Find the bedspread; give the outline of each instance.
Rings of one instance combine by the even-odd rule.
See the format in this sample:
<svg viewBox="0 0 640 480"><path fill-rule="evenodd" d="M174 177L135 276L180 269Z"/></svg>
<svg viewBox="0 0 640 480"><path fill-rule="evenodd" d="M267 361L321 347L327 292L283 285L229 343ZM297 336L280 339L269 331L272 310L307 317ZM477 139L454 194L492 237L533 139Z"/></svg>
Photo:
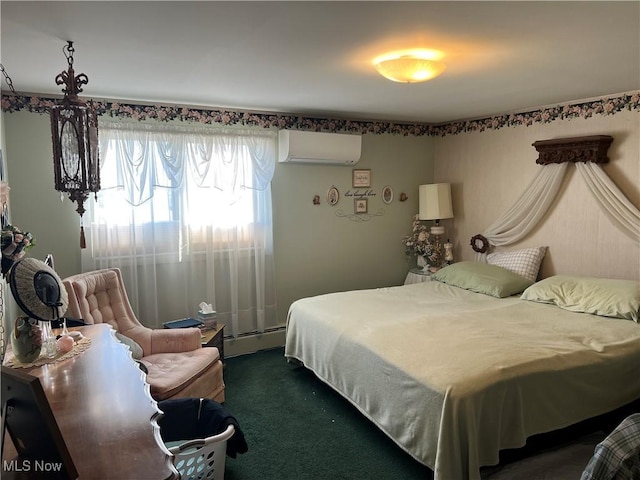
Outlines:
<svg viewBox="0 0 640 480"><path fill-rule="evenodd" d="M640 325L630 321L564 311L555 306L528 302L515 297L499 299L433 281L414 285L337 293L302 299L293 303L288 314L285 357L297 359L351 402L402 448L419 461L433 469L436 480L480 479L479 466L497 464L499 449L522 447L530 435L551 431L612 410L640 397Z"/></svg>

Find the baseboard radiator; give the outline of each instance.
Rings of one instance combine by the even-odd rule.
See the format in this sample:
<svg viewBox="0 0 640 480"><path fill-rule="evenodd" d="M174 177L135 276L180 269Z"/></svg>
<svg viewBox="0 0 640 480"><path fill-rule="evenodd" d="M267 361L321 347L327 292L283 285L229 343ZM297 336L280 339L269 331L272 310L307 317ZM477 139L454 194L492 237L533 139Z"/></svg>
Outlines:
<svg viewBox="0 0 640 480"><path fill-rule="evenodd" d="M281 326L268 329L263 333L257 332L251 332L240 334L235 338L231 337L225 337L224 342L225 358L252 353L262 350L270 349L284 346L286 327Z"/></svg>

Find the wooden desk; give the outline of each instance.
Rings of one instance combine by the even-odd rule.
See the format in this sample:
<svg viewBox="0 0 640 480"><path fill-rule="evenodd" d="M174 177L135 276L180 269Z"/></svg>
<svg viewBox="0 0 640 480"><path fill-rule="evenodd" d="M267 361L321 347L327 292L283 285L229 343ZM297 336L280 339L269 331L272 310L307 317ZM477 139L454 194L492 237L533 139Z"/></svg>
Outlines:
<svg viewBox="0 0 640 480"><path fill-rule="evenodd" d="M93 340L89 349L69 359L56 363L22 370L39 378L81 480L108 479L174 479L179 477L169 453L163 446L156 418L160 412L150 394L149 386L144 380L144 375L131 358L126 347L115 340L112 328L106 323L77 328ZM19 478L32 478L27 475Z"/></svg>

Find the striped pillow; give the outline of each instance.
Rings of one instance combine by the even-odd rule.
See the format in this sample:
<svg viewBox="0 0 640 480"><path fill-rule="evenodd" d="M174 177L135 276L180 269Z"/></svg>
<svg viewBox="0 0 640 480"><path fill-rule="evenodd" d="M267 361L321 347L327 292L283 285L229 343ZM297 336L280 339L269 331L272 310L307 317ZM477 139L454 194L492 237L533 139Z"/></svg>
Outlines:
<svg viewBox="0 0 640 480"><path fill-rule="evenodd" d="M535 247L518 250L492 253L486 256L487 263L502 267L520 275L534 282L536 281L541 263L547 249L546 245L541 247Z"/></svg>

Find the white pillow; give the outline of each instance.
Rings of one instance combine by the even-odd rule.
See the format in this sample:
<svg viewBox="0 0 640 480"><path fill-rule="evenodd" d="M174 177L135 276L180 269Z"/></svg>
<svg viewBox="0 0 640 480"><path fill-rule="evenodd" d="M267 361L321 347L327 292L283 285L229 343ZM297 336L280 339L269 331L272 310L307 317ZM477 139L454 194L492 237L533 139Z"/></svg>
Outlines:
<svg viewBox="0 0 640 480"><path fill-rule="evenodd" d="M541 263L547 250L547 246L542 246L510 251L498 252L486 255L487 263L502 267L520 275L534 282L536 281Z"/></svg>
<svg viewBox="0 0 640 480"><path fill-rule="evenodd" d="M640 301L640 282L637 281L561 275L556 275L537 282L526 289L522 295L521 299L538 302L554 304L563 309L603 316L628 319L639 323Z"/></svg>

